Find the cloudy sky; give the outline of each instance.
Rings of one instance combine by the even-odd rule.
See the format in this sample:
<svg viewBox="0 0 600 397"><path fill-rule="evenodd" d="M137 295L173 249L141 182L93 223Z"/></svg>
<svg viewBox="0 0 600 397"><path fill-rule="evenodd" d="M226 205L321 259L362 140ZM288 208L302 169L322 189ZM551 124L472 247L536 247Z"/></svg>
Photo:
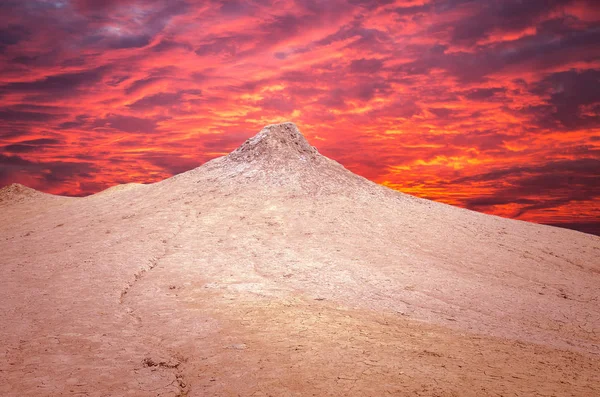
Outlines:
<svg viewBox="0 0 600 397"><path fill-rule="evenodd" d="M3 0L0 4L0 187L15 182L56 194L87 195L119 183L156 181L192 168L232 150L267 124L293 120L313 145L354 172L395 189L420 196L489 213L536 222L570 224L600 233L600 9L593 1L513 0L502 1L434 0L401 1L385 0L151 0Z"/></svg>

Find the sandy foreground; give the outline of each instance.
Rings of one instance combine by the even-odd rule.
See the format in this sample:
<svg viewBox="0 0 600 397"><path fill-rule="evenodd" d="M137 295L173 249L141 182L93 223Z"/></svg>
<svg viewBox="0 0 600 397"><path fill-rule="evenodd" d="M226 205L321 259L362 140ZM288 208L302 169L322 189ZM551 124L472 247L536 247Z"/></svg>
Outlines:
<svg viewBox="0 0 600 397"><path fill-rule="evenodd" d="M196 169L151 185L121 185L85 198L57 197L14 184L0 191L0 396L361 396L410 395L423 396L600 396L600 238L573 231L494 217L398 193L354 175L310 146L292 123L269 126L228 156L215 159Z"/></svg>

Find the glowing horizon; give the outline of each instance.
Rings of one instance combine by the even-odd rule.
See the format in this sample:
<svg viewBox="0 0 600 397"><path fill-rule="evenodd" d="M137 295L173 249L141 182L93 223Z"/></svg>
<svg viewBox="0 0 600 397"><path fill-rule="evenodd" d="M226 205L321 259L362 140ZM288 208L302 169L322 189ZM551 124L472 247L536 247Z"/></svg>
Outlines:
<svg viewBox="0 0 600 397"><path fill-rule="evenodd" d="M501 216L543 223L594 225L600 231L600 10L590 1L510 1L485 3L461 0L421 1L362 0L200 1L148 1L34 0L0 4L0 57L0 187L17 182L45 192L67 195L88 195L123 182L151 183L196 167L213 158L228 153L267 124L293 120L312 145L352 171L378 183L414 195Z"/></svg>

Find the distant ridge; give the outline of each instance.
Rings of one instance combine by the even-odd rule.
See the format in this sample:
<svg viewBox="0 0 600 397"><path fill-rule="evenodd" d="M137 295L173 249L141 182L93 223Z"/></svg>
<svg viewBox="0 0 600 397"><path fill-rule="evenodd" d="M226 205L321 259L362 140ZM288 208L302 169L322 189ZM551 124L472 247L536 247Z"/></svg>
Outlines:
<svg viewBox="0 0 600 397"><path fill-rule="evenodd" d="M18 183L14 183L0 189L0 203L7 202L22 201L28 198L37 196L46 195L46 194Z"/></svg>
<svg viewBox="0 0 600 397"><path fill-rule="evenodd" d="M308 142L295 123L289 122L268 125L227 155L216 158L194 169L157 182L157 184L169 184L182 179L192 178L201 175L210 180L220 180L226 184L236 184L241 186L260 180L265 186L274 185L293 191L298 190L314 194L339 194L357 196L392 196L425 204L433 201L412 196L376 183L351 172L339 163L319 153L317 149ZM42 192L17 183L0 188L0 204L23 202L33 197L74 198L69 196L60 196ZM545 225L600 236L600 222L567 223L541 223ZM153 184L125 183L110 187L87 197L94 197L118 195Z"/></svg>

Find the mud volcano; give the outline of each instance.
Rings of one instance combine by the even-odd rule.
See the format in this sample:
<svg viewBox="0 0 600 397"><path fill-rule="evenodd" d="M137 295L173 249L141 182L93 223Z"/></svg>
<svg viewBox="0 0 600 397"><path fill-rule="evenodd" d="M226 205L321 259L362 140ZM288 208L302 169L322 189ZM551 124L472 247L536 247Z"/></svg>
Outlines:
<svg viewBox="0 0 600 397"><path fill-rule="evenodd" d="M195 169L154 184L119 186L86 198L57 197L15 185L0 190L0 346L0 396L344 396L420 395L425 396L569 395L588 396L600 394L600 238L578 232L491 216L409 196L370 182L318 153L291 122L268 126L231 153Z"/></svg>

